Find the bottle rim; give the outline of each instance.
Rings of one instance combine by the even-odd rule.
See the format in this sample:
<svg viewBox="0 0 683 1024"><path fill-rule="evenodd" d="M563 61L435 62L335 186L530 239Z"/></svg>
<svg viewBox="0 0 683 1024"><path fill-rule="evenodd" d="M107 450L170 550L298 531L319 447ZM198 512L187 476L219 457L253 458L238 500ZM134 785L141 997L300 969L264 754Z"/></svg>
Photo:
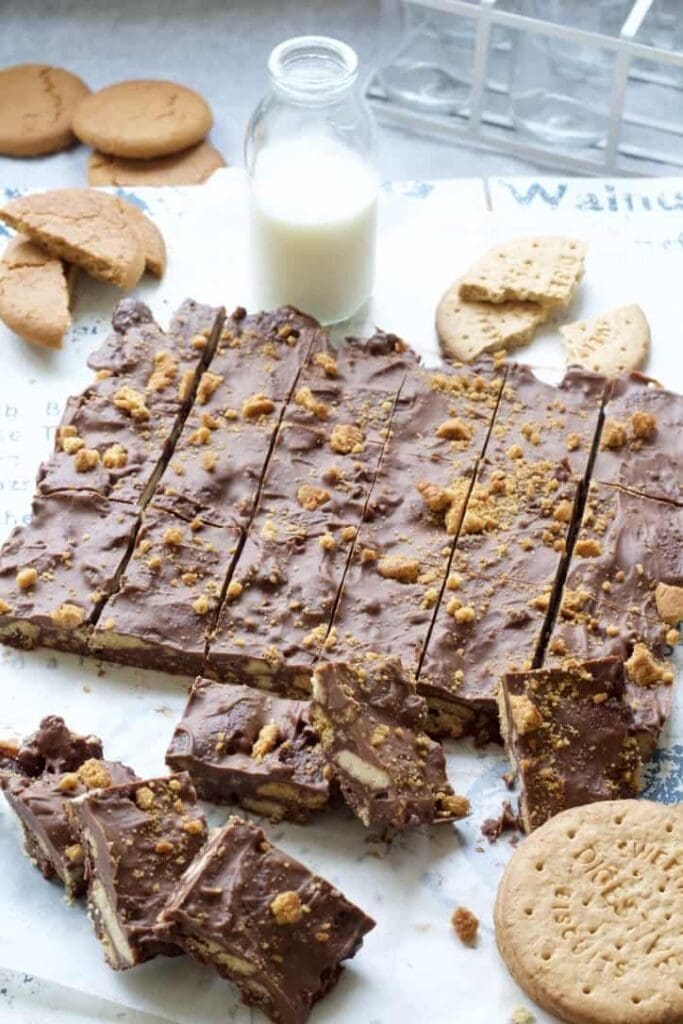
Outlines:
<svg viewBox="0 0 683 1024"><path fill-rule="evenodd" d="M358 57L353 48L342 41L331 37L310 35L290 38L277 45L271 52L267 67L273 86L292 97L310 101L325 99L345 91L355 82L358 74Z"/></svg>

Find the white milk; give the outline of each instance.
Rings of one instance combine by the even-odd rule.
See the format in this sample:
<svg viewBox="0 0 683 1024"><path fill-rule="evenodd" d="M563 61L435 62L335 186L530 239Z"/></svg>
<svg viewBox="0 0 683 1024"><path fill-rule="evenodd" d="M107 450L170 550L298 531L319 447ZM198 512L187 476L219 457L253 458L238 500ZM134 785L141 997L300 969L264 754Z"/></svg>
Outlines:
<svg viewBox="0 0 683 1024"><path fill-rule="evenodd" d="M257 304L265 309L289 302L327 324L343 321L355 313L371 294L374 276L378 183L376 175L359 156L333 140L321 137L298 141L285 141L269 145L259 152L253 174L251 193L251 261Z"/></svg>

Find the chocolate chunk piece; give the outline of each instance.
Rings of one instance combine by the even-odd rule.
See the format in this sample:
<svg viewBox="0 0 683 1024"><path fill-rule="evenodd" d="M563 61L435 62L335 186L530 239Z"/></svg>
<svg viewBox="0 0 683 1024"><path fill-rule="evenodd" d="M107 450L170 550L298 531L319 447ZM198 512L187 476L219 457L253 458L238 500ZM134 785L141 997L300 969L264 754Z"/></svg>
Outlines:
<svg viewBox="0 0 683 1024"><path fill-rule="evenodd" d="M325 880L311 873L306 867L269 843L261 829L234 816L208 843L172 897L162 915L176 941L195 958L214 967L223 976L236 983L245 1004L257 1007L276 1024L303 1024L313 1005L333 987L341 972L341 962L354 956L374 922Z"/></svg>
<svg viewBox="0 0 683 1024"><path fill-rule="evenodd" d="M650 757L672 705L674 672L669 659L679 636L675 623L677 602L683 599L683 508L601 484L591 485L547 649L546 663L562 662L565 658L594 658L602 654L614 654L626 662L626 697L633 710L633 730L640 743L644 759Z"/></svg>
<svg viewBox="0 0 683 1024"><path fill-rule="evenodd" d="M521 784L520 813L525 832L532 831L556 814L568 808L596 801L633 798L638 794L641 759L638 745L630 730L630 710L624 696L623 663L617 658L604 658L565 666L504 675L500 695L500 711L507 748Z"/></svg>
<svg viewBox="0 0 683 1024"><path fill-rule="evenodd" d="M64 886L68 900L82 896L86 888L84 876L84 850L68 818L66 803L92 789L133 782L137 777L131 769L120 763L88 757L71 770L59 772L45 770L42 774L32 778L16 774L3 779L3 789L6 799L19 819L23 829L26 853L47 880L56 877Z"/></svg>
<svg viewBox="0 0 683 1024"><path fill-rule="evenodd" d="M109 497L145 505L174 447L181 423L198 386L199 376L212 354L223 311L187 300L176 312L166 334L150 318L125 314L126 331L117 330L89 362L99 372L96 381L81 395L70 400L56 435L55 451L38 472L38 488L44 494L66 489L92 490ZM122 326L115 310L114 323Z"/></svg>
<svg viewBox="0 0 683 1024"><path fill-rule="evenodd" d="M668 391L649 378L637 372L619 378L612 383L608 400L605 406L605 420L594 468L594 480L605 483L618 484L648 497L683 504L683 396Z"/></svg>
<svg viewBox="0 0 683 1024"><path fill-rule="evenodd" d="M205 820L196 802L196 795L188 774L182 773L168 777L139 781L81 795L68 803L70 819L85 853L88 911L109 965L116 970L123 970L159 955L178 955L181 951L168 935L168 926L159 922L159 915L171 896L177 892L181 877L205 843L207 832Z"/></svg>
<svg viewBox="0 0 683 1024"><path fill-rule="evenodd" d="M81 653L86 652L88 635L108 594L115 588L119 570L137 527L137 517L132 506L111 502L94 493L70 491L33 499L31 522L14 530L0 552L0 638L6 643L25 649L40 645Z"/></svg>
<svg viewBox="0 0 683 1024"><path fill-rule="evenodd" d="M416 693L414 682L403 671L400 661L394 658L378 658L359 665L324 662L317 665L313 678L312 717L326 755L337 779L346 802L366 826L377 824L391 825L399 829L461 818L469 813L468 800L455 795L447 779L444 755L440 745L423 732L427 716L426 702Z"/></svg>
<svg viewBox="0 0 683 1024"><path fill-rule="evenodd" d="M213 525L246 525L253 511L258 489L284 408L311 346L322 345L318 322L289 307L282 307L271 312L229 319L223 329L209 369L200 382L196 402L187 419L169 464L154 495L155 503L190 519L196 516Z"/></svg>
<svg viewBox="0 0 683 1024"><path fill-rule="evenodd" d="M103 755L101 739L93 735L84 736L71 731L61 716L49 715L42 719L37 730L21 742L11 759L13 771L29 777L35 777L45 774L56 774L75 771L88 759L101 759Z"/></svg>
<svg viewBox="0 0 683 1024"><path fill-rule="evenodd" d="M174 733L166 755L166 763L175 771L186 770L191 776L200 797L218 804L239 803L244 808L277 820L285 819L302 822L327 804L329 797L328 773L317 735L310 723L309 703L277 698L251 687L219 683L199 678L195 682L182 718Z"/></svg>
<svg viewBox="0 0 683 1024"><path fill-rule="evenodd" d="M237 529L212 527L198 520L191 523L149 505L143 514L133 553L127 564L116 593L109 601L91 637L91 651L113 661L193 676L201 672L204 664L207 637L218 608L224 582L238 549L240 534Z"/></svg>

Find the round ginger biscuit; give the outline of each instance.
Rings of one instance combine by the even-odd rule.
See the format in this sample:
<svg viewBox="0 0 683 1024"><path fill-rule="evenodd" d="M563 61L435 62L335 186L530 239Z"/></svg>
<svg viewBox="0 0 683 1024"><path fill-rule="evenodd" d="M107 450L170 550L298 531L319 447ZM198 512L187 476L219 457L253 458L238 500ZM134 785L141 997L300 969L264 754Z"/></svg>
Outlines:
<svg viewBox="0 0 683 1024"><path fill-rule="evenodd" d="M472 361L483 353L518 347L530 341L537 327L548 319L549 310L537 303L525 302L507 302L499 304L462 300L459 294L460 281L456 281L442 296L436 311L436 330L444 357L466 363Z"/></svg>
<svg viewBox="0 0 683 1024"><path fill-rule="evenodd" d="M88 161L88 183L97 186L173 186L198 185L209 179L214 171L227 165L224 158L209 142L203 142L179 153L147 160L134 160L116 157L99 152L92 153Z"/></svg>
<svg viewBox="0 0 683 1024"><path fill-rule="evenodd" d="M158 278L162 278L165 272L166 264L166 248L163 236L154 222L134 203L122 200L127 211L138 234L144 252L146 269Z"/></svg>
<svg viewBox="0 0 683 1024"><path fill-rule="evenodd" d="M212 126L211 110L203 98L191 89L175 83L159 80L140 80L119 83L105 88L86 97L75 110L73 120L73 131L79 139L104 153L126 158L145 159L176 153L202 142Z"/></svg>
<svg viewBox="0 0 683 1024"><path fill-rule="evenodd" d="M144 272L146 260L143 244L130 212L130 205L119 198L93 189L60 189L41 193L30 194L13 200L0 210L0 219L28 237L52 255L81 267L93 277L125 289L130 289L135 286Z"/></svg>
<svg viewBox="0 0 683 1024"><path fill-rule="evenodd" d="M570 1024L679 1024L683 1019L683 804L662 805L644 800L605 801L564 811L531 834L516 850L501 879L494 912L496 935L500 954L517 983L542 1007Z"/></svg>
<svg viewBox="0 0 683 1024"><path fill-rule="evenodd" d="M562 326L560 331L564 339L568 364L580 365L586 369L612 376L628 370L636 370L642 367L647 359L650 343L650 328L644 313L638 305L632 303L596 317L582 320Z"/></svg>
<svg viewBox="0 0 683 1024"><path fill-rule="evenodd" d="M36 156L49 154L63 149L74 143L71 122L76 105L90 92L82 80L67 70L40 64L23 64L0 69L0 154L12 156Z"/></svg>
<svg viewBox="0 0 683 1024"><path fill-rule="evenodd" d="M49 348L62 348L62 338L70 328L71 322L69 311L69 281L62 261L52 257L38 246L22 236L15 236L7 245L0 262L0 318L12 331L25 340Z"/></svg>

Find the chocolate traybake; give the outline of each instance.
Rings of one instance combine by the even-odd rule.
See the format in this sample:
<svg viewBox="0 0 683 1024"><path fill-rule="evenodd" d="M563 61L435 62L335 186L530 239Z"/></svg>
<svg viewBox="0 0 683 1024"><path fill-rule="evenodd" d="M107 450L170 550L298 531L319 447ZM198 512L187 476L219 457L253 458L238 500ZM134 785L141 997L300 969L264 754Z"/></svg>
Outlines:
<svg viewBox="0 0 683 1024"><path fill-rule="evenodd" d="M541 382L528 367L485 360L472 366L427 370L399 337L379 332L363 344L351 339L334 348L316 322L288 306L255 317L184 303L164 333L141 303L124 299L114 313L114 333L90 361L98 377L83 394L69 402L52 457L41 467L31 523L15 530L0 553L0 640L22 647L42 645L262 689L290 701L309 697L316 663L358 663L396 656L428 705L430 735L498 737L498 685L503 674L615 653L627 664L625 698L643 757L649 756L671 705L673 673L669 660L683 601L680 481L683 399L636 374L612 380L571 368L557 387Z"/></svg>

